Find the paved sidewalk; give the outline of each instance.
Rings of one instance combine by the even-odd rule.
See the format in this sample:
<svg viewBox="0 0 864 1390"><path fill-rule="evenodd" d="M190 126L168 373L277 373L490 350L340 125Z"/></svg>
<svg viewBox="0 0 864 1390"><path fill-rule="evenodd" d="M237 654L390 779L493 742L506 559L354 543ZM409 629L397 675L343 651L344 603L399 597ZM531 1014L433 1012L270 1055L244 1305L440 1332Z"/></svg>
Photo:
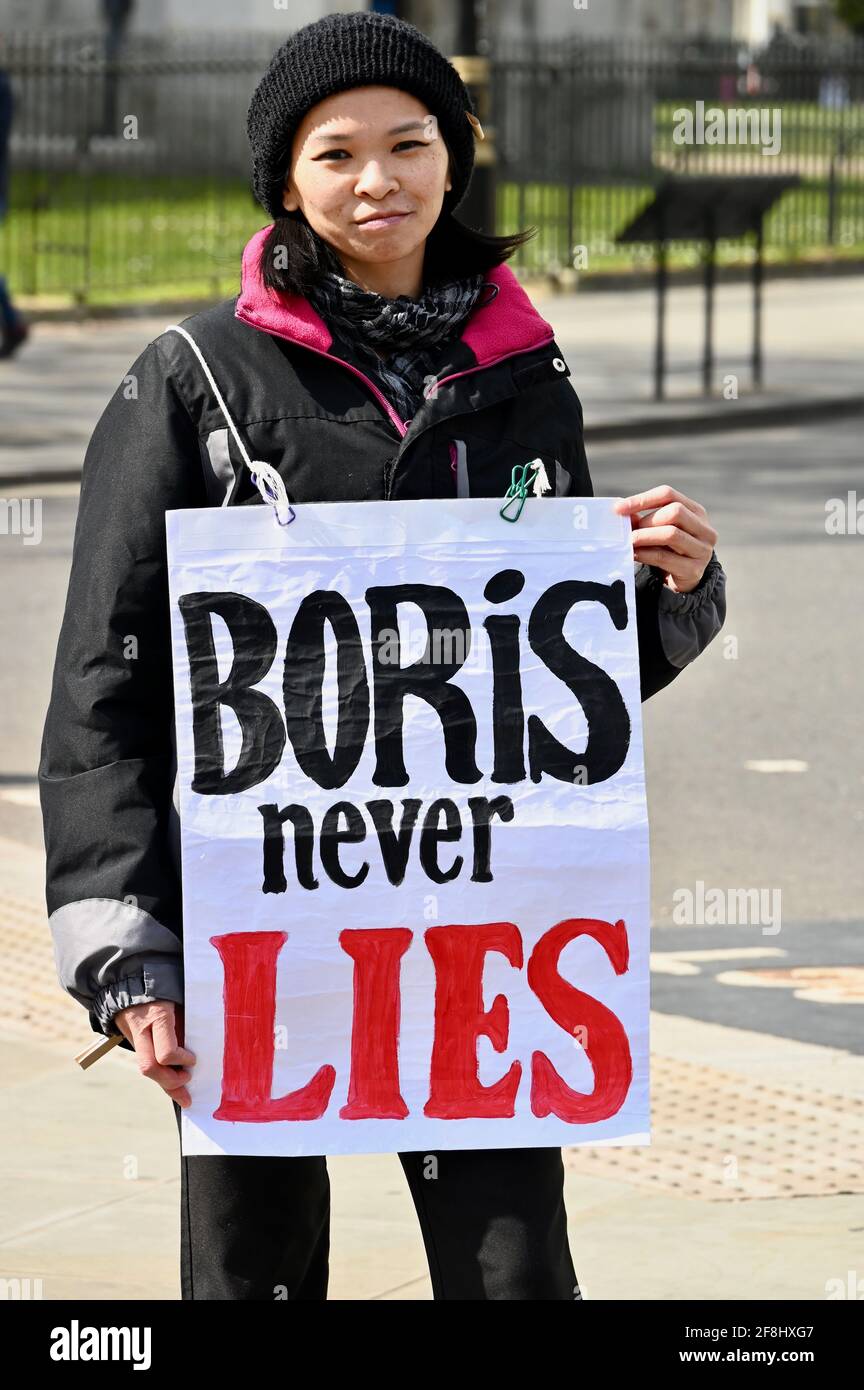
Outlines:
<svg viewBox="0 0 864 1390"><path fill-rule="evenodd" d="M576 1273L586 1299L825 1299L828 1280L845 1281L860 1265L861 1190L860 1155L864 1146L864 1058L841 1050L656 1012L651 1015L653 1142L649 1148L566 1148L566 1199ZM1 842L5 870L2 909L8 943L0 1031L0 1100L6 1121L0 1156L0 1277L41 1280L45 1300L179 1299L179 1186L177 1133L169 1101L158 1088L138 1075L132 1055L115 1051L83 1073L72 1059L93 1037L83 1011L55 986L50 942L41 909L42 855L24 846ZM432 1295L416 1216L395 1154L329 1158L333 1194L331 1292L334 1300L428 1300ZM663 949L651 959L656 972L682 967L677 954ZM667 947L670 933L655 933L655 945Z"/></svg>
<svg viewBox="0 0 864 1390"><path fill-rule="evenodd" d="M832 279L768 281L765 292L766 390L754 395L749 385L750 291L744 284L720 285L716 302L716 397L706 400L701 393L702 296L697 286L672 289L668 305L669 400L659 405L651 400L655 296L652 291L583 291L571 294L531 291L536 306L553 325L584 407L587 439L637 438L705 428L730 429L801 419L820 411L832 418L841 410L864 409L864 366L861 349L860 306L864 299L864 276ZM10 484L78 478L86 446L100 412L142 348L176 318L170 309L157 316L34 324L32 337L15 359L0 364L0 481ZM738 399L724 399L721 393L731 375L737 378Z"/></svg>

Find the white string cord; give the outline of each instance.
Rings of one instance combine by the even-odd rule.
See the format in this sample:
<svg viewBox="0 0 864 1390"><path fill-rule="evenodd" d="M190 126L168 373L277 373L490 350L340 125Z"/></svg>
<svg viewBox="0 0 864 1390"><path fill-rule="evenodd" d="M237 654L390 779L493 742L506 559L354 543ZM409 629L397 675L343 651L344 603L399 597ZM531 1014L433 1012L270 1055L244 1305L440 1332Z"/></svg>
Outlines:
<svg viewBox="0 0 864 1390"><path fill-rule="evenodd" d="M272 506L280 526L291 522L296 514L290 503L283 479L276 469L266 462L251 460L210 369L198 345L189 333L180 324L167 325L164 331L176 331L186 338L196 355L228 425L243 460L264 502Z"/></svg>

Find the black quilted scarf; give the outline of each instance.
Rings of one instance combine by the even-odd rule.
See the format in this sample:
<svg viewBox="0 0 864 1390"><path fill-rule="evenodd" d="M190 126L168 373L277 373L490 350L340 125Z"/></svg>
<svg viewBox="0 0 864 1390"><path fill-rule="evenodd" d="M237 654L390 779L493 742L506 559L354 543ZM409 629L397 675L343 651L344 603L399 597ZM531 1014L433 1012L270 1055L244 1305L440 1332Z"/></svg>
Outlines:
<svg viewBox="0 0 864 1390"><path fill-rule="evenodd" d="M434 375L435 350L446 340L457 335L487 284L483 274L426 287L417 299L402 295L392 299L364 289L353 281L331 270L323 274L307 297L361 367L378 382L384 394L396 407L405 421L412 417L421 401L428 378ZM495 297L498 288L492 284L486 302Z"/></svg>

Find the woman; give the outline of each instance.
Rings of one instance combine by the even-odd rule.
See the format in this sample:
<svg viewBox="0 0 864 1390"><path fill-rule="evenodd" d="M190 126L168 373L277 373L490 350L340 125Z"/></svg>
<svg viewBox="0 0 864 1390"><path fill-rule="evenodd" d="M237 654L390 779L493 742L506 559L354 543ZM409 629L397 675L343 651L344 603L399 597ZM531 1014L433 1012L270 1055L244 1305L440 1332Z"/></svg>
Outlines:
<svg viewBox="0 0 864 1390"><path fill-rule="evenodd" d="M187 340L166 330L136 360L96 427L85 462L70 585L39 769L48 856L48 904L61 983L88 1008L95 1031L122 1033L142 1072L172 1094L178 1123L195 1057L183 1046L181 924L164 513L169 508L262 503L240 449L278 469L292 502L506 495L514 465L540 458L535 492L592 496L582 439L582 412L554 334L503 262L525 237L496 238L465 230L451 216L469 183L479 127L462 80L444 57L415 27L376 13L336 14L300 30L279 49L253 97L248 118L256 194L275 222L252 237L244 252L240 295L183 321L225 396L224 411ZM560 1148L441 1152L435 1181L429 1180L428 1154L401 1154L426 1244L436 1299L568 1299L580 1296L567 1241ZM325 1158L205 1157L182 1158L182 1291L185 1299L324 1299L328 1288L329 1190ZM620 504L633 518L642 699L668 684L717 632L724 617L723 574L712 548L717 537L701 504L660 487Z"/></svg>

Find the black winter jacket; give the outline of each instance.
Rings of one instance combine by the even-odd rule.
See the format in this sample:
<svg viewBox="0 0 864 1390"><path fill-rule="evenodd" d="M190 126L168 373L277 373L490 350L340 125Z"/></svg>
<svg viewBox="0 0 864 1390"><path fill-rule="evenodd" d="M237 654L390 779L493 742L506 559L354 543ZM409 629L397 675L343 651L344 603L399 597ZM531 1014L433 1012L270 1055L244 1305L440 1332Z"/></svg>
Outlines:
<svg viewBox="0 0 864 1390"><path fill-rule="evenodd" d="M121 1008L159 998L183 1002L181 893L171 657L164 512L181 507L261 505L262 501L195 353L181 334L168 330L150 342L127 372L98 421L85 456L71 572L42 744L39 779L47 855L46 898L60 983L87 1008L95 1032L119 1033L112 1016ZM257 268L268 226L254 236L244 251L241 294L183 320L212 371L251 458L268 462L280 472L292 503L465 495L504 498L514 465L541 458L540 494L593 496L584 447L582 409L554 334L504 263L488 273L498 295L468 316L460 336L440 345L435 377L412 421L402 421L376 384L345 355L339 356L328 328L306 299L267 293ZM725 575L714 555L699 586L689 595L675 595L662 583L662 571L640 565L635 576L642 700L670 683L718 632L725 618Z"/></svg>

